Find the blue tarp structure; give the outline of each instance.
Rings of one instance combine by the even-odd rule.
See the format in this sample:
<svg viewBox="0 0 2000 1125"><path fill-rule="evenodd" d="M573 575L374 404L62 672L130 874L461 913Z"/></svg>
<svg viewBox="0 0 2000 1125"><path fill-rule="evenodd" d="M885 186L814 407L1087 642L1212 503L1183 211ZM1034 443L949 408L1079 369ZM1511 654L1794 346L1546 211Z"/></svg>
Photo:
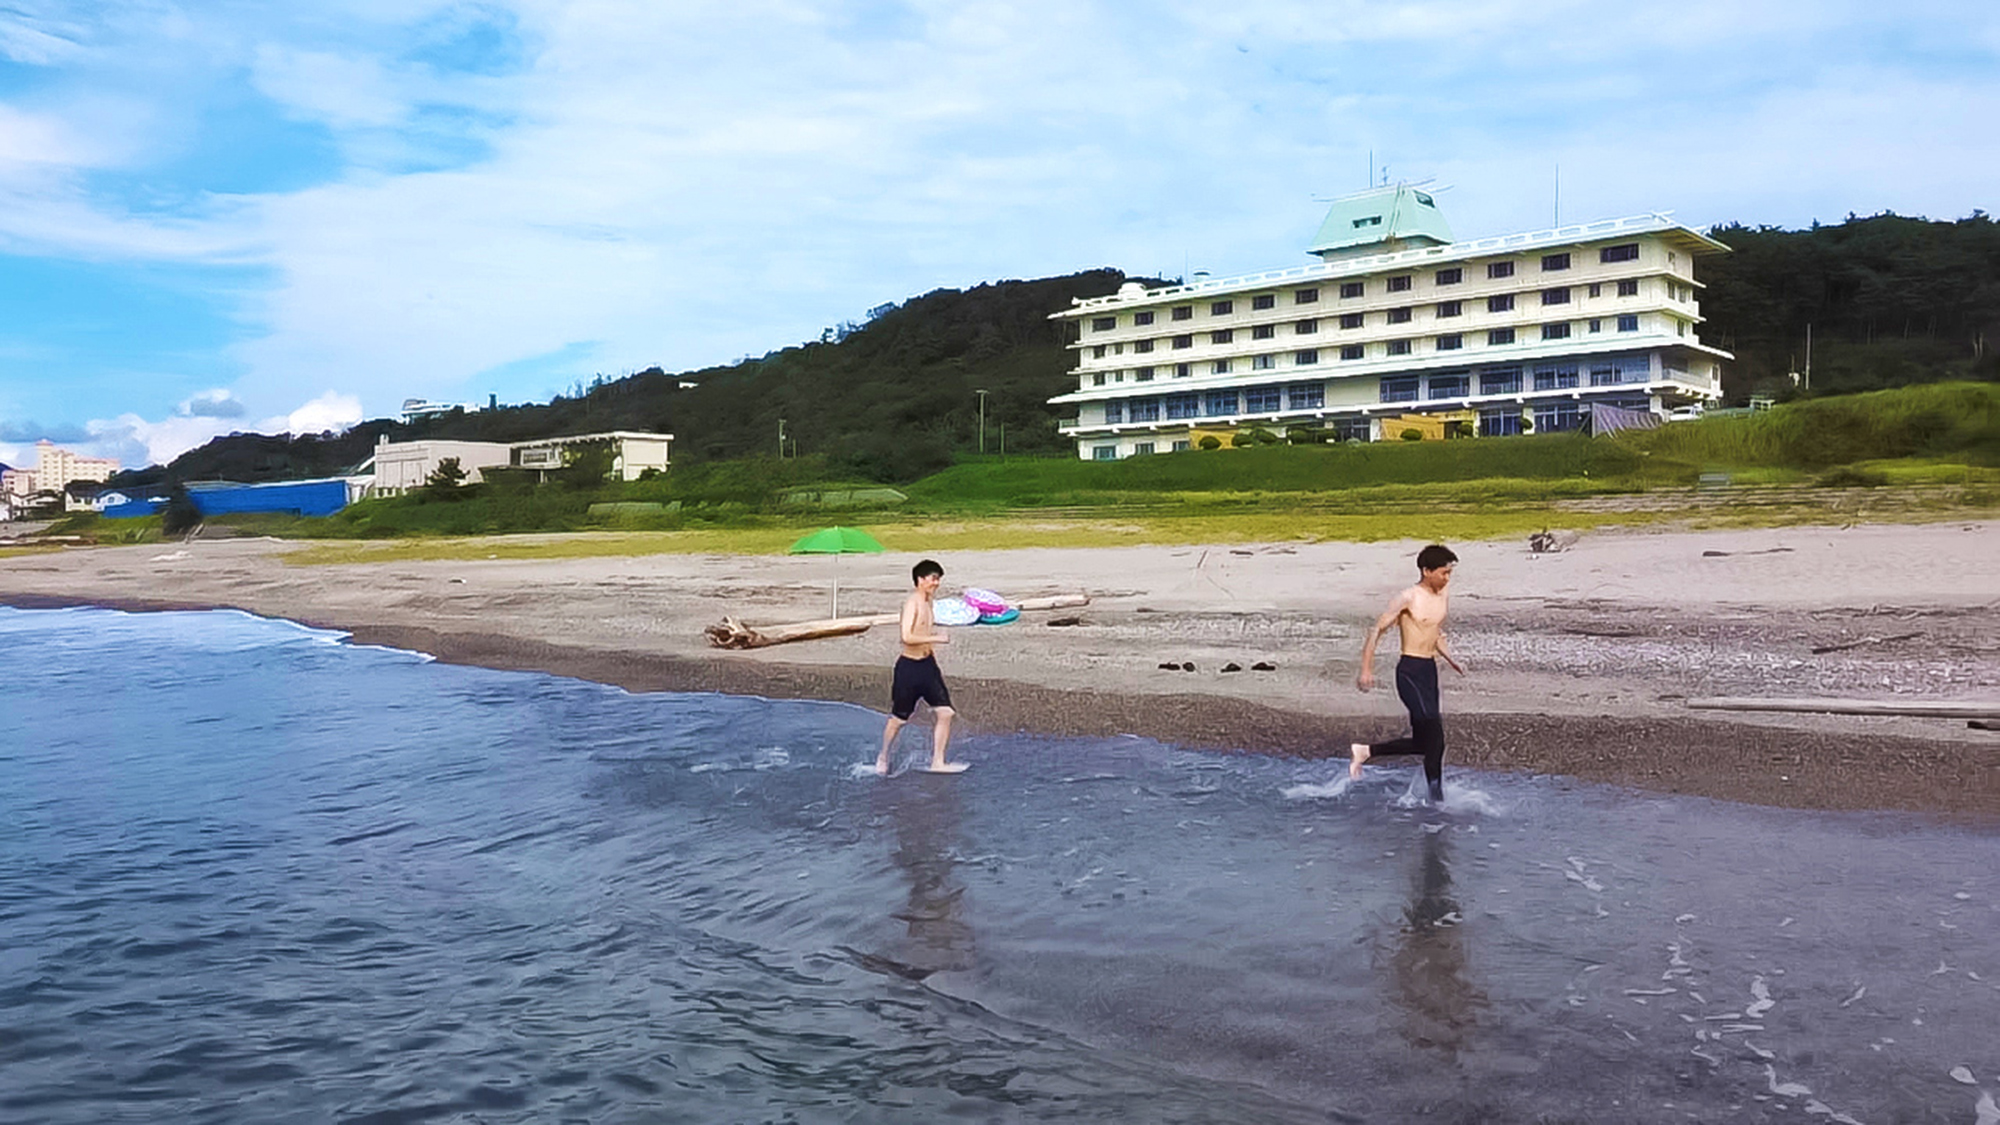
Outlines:
<svg viewBox="0 0 2000 1125"><path fill-rule="evenodd" d="M192 484L188 486L189 495L197 510L204 516L238 513L268 512L289 513L305 516L328 516L345 507L348 501L348 484L343 478L317 480L279 482L249 485L227 484Z"/></svg>
<svg viewBox="0 0 2000 1125"><path fill-rule="evenodd" d="M340 477L315 480L276 482L263 484L197 483L188 486L189 498L203 517L226 514L273 512L317 517L333 514L346 506L349 494L348 482ZM105 508L102 513L106 518L128 518L156 514L165 504L163 497L132 500Z"/></svg>

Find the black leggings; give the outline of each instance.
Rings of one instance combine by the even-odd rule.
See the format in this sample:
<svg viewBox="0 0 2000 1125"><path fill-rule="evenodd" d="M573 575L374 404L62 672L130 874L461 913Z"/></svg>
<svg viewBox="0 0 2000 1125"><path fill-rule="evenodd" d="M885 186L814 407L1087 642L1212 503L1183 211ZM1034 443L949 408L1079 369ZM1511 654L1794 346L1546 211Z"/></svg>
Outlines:
<svg viewBox="0 0 2000 1125"><path fill-rule="evenodd" d="M1442 801L1441 775L1444 750L1444 735L1439 702L1438 674L1435 660L1404 655L1397 664L1395 677L1398 696L1409 711L1412 731L1411 736L1370 745L1370 757L1422 755L1431 800Z"/></svg>

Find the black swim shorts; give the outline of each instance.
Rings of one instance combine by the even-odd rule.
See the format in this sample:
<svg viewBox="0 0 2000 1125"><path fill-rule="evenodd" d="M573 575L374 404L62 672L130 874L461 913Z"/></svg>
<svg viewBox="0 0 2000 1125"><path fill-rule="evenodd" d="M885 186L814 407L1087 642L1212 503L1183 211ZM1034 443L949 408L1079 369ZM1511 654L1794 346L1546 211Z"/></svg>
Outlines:
<svg viewBox="0 0 2000 1125"><path fill-rule="evenodd" d="M951 707L951 700L940 670L933 656L915 660L900 656L894 665L891 713L898 719L907 720L912 715L919 700L929 703L935 709Z"/></svg>

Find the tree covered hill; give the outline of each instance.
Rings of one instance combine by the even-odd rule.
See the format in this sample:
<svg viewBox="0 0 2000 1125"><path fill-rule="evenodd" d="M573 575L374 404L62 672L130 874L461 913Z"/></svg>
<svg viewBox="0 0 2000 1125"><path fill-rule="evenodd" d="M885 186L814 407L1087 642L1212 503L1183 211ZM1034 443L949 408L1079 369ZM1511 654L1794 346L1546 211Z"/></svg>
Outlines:
<svg viewBox="0 0 2000 1125"><path fill-rule="evenodd" d="M548 403L446 415L408 426L392 420L371 421L344 434L281 438L234 434L177 458L170 466L124 474L121 481L224 479L258 481L338 473L361 462L378 437L509 441L620 429L674 432L676 464L777 455L782 419L786 454L821 454L835 476L892 481L912 480L980 448L978 390L985 390L985 448L1013 453L1066 453L1071 445L1056 433L1059 411L1045 400L1074 386L1062 327L1046 319L1076 298L1110 294L1127 275L1106 269L1053 278L944 289L872 311L866 324L831 331L822 339L730 365L673 374L657 368L581 387ZM1736 353L1723 378L1727 400L1740 401L1752 392L1792 393L1788 372L1803 368L1806 327L1813 327L1813 394L1838 393L1945 379L2000 379L2000 226L1979 212L1945 223L1885 214L1797 231L1731 224L1712 232L1736 251L1703 261L1702 339Z"/></svg>
<svg viewBox="0 0 2000 1125"><path fill-rule="evenodd" d="M1704 260L1697 277L1709 286L1701 296L1704 341L1735 353L1735 362L1725 366L1725 390L1731 397L1790 388L1789 372L1805 369L1807 326L1812 330L1812 391L1839 393L1953 379L1993 380L2000 370L2000 227L1981 211L1967 218L1950 223L1885 214L1797 231L1737 225L1719 226L1710 232L1736 252Z"/></svg>

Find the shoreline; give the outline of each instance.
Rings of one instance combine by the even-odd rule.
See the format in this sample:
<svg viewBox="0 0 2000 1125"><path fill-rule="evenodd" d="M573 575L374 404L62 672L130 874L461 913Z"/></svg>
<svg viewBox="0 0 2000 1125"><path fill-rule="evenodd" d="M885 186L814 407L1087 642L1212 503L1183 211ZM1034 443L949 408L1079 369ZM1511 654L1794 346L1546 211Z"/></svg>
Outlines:
<svg viewBox="0 0 2000 1125"><path fill-rule="evenodd" d="M1446 784L1455 768L1551 775L1633 790L1804 810L1916 813L1940 820L1987 827L2000 821L2000 737L1923 738L1884 730L1878 721L1798 724L1685 714L1596 715L1456 709L1448 681ZM707 658L598 644L566 644L512 634L349 620L339 615L275 614L253 606L205 600L10 593L0 588L0 604L26 610L89 607L132 612L235 610L347 634L348 642L421 652L448 663L573 677L637 692L701 692L848 703L882 711L886 700L887 670L872 664L787 661L762 653L715 653ZM1315 711L1208 691L1111 691L1092 686L1053 686L956 672L948 677L959 707L961 736L1014 732L1047 737L1139 736L1187 749L1329 761L1331 770L1344 770L1348 743L1402 734L1401 715L1361 709ZM1417 769L1415 758L1369 769Z"/></svg>

